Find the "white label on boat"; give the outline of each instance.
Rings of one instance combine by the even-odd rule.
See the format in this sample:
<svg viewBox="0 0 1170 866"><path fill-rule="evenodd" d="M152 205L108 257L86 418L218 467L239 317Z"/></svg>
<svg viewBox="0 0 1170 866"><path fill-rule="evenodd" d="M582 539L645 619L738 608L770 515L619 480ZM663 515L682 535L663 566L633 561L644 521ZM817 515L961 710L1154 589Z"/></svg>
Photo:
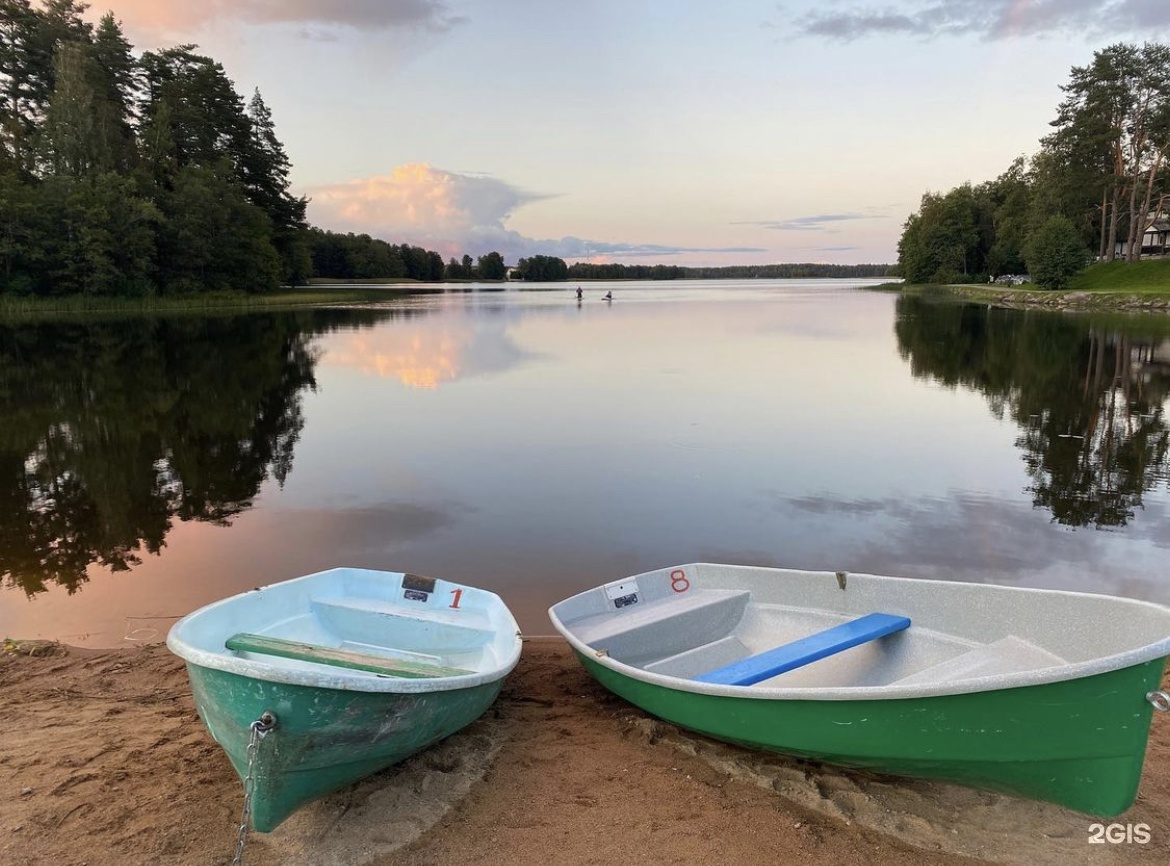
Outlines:
<svg viewBox="0 0 1170 866"><path fill-rule="evenodd" d="M608 599L618 607L624 607L638 602L638 587L636 579L627 579L607 584L604 588Z"/></svg>
<svg viewBox="0 0 1170 866"><path fill-rule="evenodd" d="M625 579L605 585L604 589L608 598L612 600L624 596L638 592L638 587L636 579Z"/></svg>

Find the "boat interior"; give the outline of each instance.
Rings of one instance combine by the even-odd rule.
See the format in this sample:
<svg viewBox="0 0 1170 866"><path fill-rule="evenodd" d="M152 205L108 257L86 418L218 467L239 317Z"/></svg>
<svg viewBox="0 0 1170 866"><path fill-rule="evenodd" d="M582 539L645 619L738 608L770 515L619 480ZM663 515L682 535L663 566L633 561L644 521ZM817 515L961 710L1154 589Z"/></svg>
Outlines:
<svg viewBox="0 0 1170 866"><path fill-rule="evenodd" d="M410 576L337 568L336 580L296 580L269 586L207 609L207 614L191 621L184 638L208 651L231 657L276 663L287 668L320 671L323 666L345 669L357 676L422 678L445 677L496 670L516 651L516 626L503 604L491 593L425 578L427 591L409 589Z"/></svg>
<svg viewBox="0 0 1170 866"><path fill-rule="evenodd" d="M702 566L689 566L694 584L684 592L670 591L656 573L598 588L559 603L552 612L565 629L597 654L650 673L714 684L791 688L906 687L909 691L1021 673L1035 676L1103 655L1122 652L1165 637L1167 625L1137 603L1121 617L1108 604L1124 600L1065 593L1024 593L1006 588L850 575L847 585L839 575L758 569L755 579L723 582L746 584L741 588L718 588L719 580L702 581ZM615 607L613 597L630 599L636 591L638 601Z"/></svg>

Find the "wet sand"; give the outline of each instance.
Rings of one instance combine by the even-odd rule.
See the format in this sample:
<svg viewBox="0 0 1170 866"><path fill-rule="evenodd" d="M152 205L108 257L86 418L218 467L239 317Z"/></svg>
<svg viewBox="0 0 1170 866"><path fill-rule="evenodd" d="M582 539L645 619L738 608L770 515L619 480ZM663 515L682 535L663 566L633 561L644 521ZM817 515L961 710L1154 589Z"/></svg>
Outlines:
<svg viewBox="0 0 1170 866"><path fill-rule="evenodd" d="M1127 814L1101 823L1147 825L1150 841L1089 843L1095 819L1061 808L956 786L856 773L725 746L656 721L600 688L582 672L561 640L526 640L521 660L492 710L472 726L422 755L301 810L271 834L251 834L243 861L251 866L446 866L450 864L684 864L717 862L733 866L796 862L804 864L1129 864L1170 862L1170 714L1156 714L1138 802ZM232 862L243 786L196 716L183 664L161 646L105 651L29 644L0 653L0 699L5 729L0 741L0 863L16 866L125 866L132 863L213 866Z"/></svg>

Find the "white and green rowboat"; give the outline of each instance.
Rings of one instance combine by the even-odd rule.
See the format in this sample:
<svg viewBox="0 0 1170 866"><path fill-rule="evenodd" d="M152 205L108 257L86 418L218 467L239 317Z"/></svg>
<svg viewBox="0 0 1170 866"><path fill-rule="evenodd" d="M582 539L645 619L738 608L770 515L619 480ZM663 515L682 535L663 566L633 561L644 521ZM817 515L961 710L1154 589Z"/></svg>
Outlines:
<svg viewBox="0 0 1170 866"><path fill-rule="evenodd" d="M550 617L589 673L610 690L657 717L716 739L879 772L948 780L1053 802L1090 814L1110 816L1126 811L1136 797L1154 708L1170 709L1170 697L1158 690L1170 649L1170 608L1141 601L1090 594L926 580L691 563L616 581L571 597L551 607Z"/></svg>
<svg viewBox="0 0 1170 866"><path fill-rule="evenodd" d="M269 832L301 805L396 763L458 731L479 717L497 698L503 679L518 662L522 641L513 615L495 594L464 585L408 574L349 568L337 568L242 593L200 609L177 622L167 637L168 648L186 661L197 709L213 738L223 747L245 785L252 828Z"/></svg>

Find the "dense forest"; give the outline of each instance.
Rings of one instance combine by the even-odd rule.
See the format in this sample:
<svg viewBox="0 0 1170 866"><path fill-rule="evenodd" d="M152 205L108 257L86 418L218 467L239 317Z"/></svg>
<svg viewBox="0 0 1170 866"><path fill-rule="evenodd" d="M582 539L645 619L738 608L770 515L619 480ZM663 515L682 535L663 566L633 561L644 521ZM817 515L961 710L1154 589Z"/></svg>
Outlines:
<svg viewBox="0 0 1170 866"><path fill-rule="evenodd" d="M245 104L220 64L185 45L136 57L111 13L94 26L81 18L87 7L76 0L47 0L35 8L26 0L0 0L0 292L39 295L146 295L225 289L260 291L307 278L310 266L305 230L305 200L289 193L289 161L275 131L272 117L258 91Z"/></svg>
<svg viewBox="0 0 1170 866"><path fill-rule="evenodd" d="M1166 160L1170 146L1170 46L1117 44L1094 53L1091 64L1073 68L1049 134L1041 140L1038 153L1017 159L998 178L976 185L966 183L945 193L926 192L917 211L908 218L898 246L900 274L913 283L985 282L1000 275L1028 273L1041 287L1060 288L1090 261L1136 260L1144 254L1166 254L1165 245L1143 244L1144 234L1166 214Z"/></svg>
<svg viewBox="0 0 1170 866"><path fill-rule="evenodd" d="M0 294L45 296L86 295L152 296L224 290L262 292L305 282L311 276L396 278L432 281L445 279L447 269L438 253L413 246L308 228L305 200L290 193L290 162L276 133L271 113L257 90L246 104L219 63L186 45L136 56L112 13L94 25L82 19L88 5L76 0L0 0ZM495 272L504 277L502 258Z"/></svg>
<svg viewBox="0 0 1170 866"><path fill-rule="evenodd" d="M444 280L445 268L442 258L438 253L415 246L392 244L365 234L340 234L313 227L308 230L308 246L313 276L344 280L361 279L411 279L430 282Z"/></svg>

